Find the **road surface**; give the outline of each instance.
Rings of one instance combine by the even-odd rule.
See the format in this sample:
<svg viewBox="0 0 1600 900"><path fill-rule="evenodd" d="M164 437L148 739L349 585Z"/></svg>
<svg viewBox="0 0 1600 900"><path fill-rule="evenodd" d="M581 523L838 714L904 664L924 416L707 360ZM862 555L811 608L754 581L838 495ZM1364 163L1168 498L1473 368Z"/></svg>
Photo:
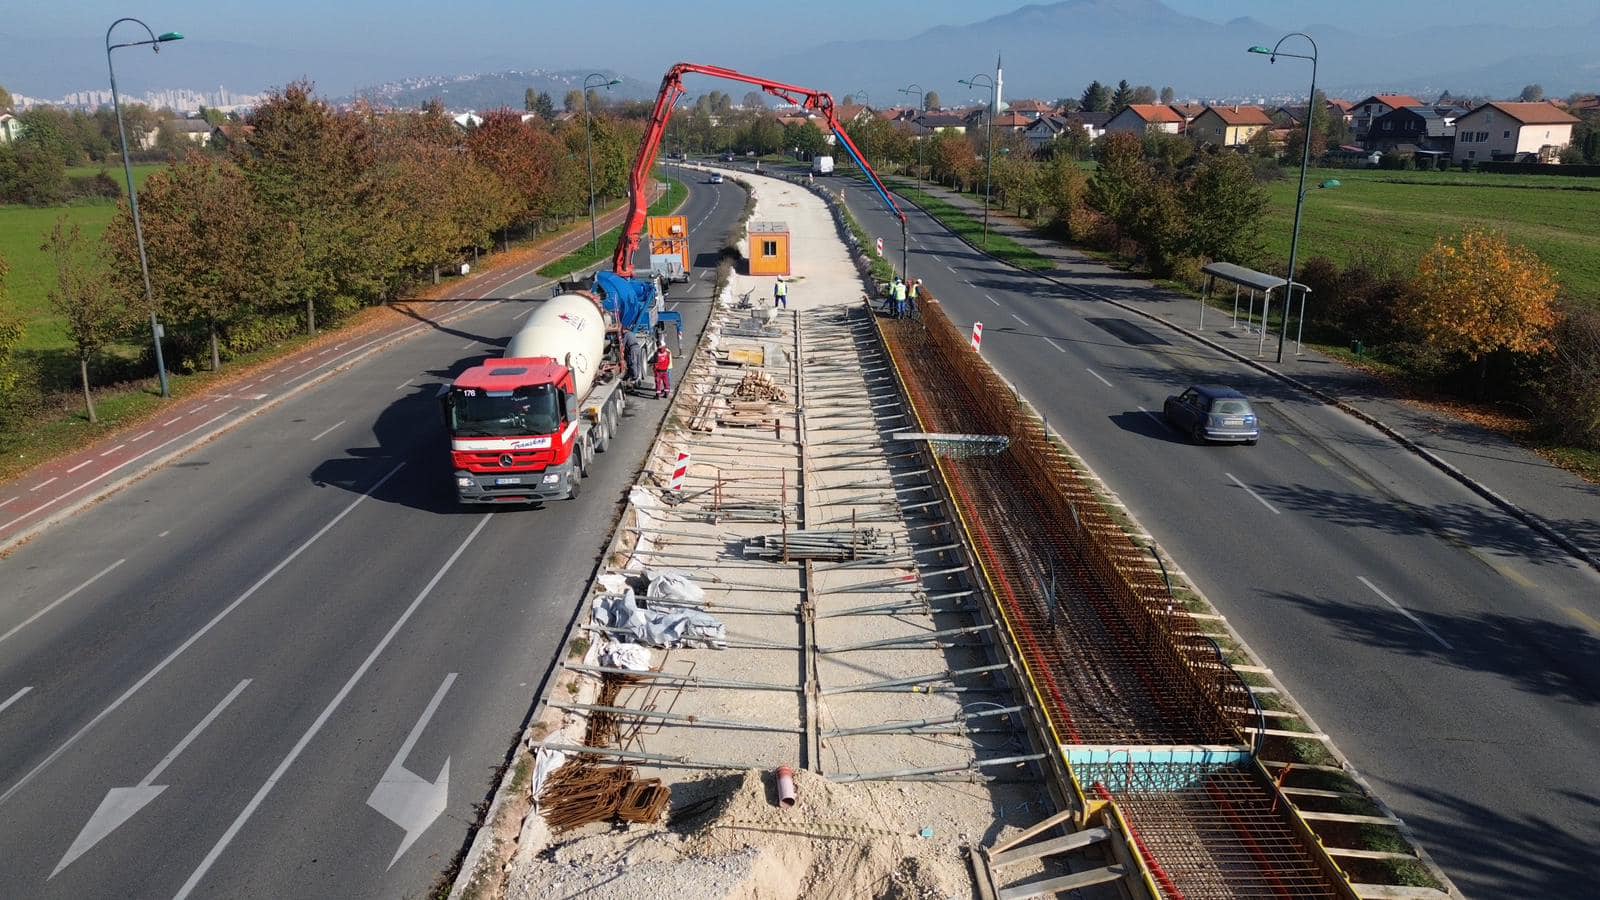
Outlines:
<svg viewBox="0 0 1600 900"><path fill-rule="evenodd" d="M540 510L456 508L435 392L455 373L500 349L546 292L533 276L500 287L479 312L397 345L238 427L40 535L0 565L0 882L11 897L421 897L459 851L535 695L609 530L612 517L656 430L665 402L637 401L579 498ZM686 210L698 259L711 265L744 205L742 188L694 183ZM686 316L686 348L703 328L712 281L699 280L669 297Z"/></svg>

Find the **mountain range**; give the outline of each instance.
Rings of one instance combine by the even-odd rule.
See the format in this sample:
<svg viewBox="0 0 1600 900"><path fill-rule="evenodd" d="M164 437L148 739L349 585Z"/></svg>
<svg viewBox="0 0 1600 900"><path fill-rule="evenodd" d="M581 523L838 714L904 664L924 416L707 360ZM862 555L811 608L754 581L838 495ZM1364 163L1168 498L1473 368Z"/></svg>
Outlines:
<svg viewBox="0 0 1600 900"><path fill-rule="evenodd" d="M896 90L915 81L951 104L986 98L957 84L957 79L992 71L996 54L1004 54L1006 97L1076 97L1090 80L1175 87L1180 97L1223 100L1303 94L1310 72L1301 60L1280 60L1277 66L1244 51L1252 45L1272 45L1288 28L1246 17L1219 23L1180 13L1158 0L1063 0L1029 5L963 25L943 25L898 39L838 40L782 53L708 30L705 46L662 46L618 60L595 58L587 64L628 70L611 95L629 99L654 95L657 74L679 58L718 64L843 94L867 91L875 106L905 101ZM408 107L438 95L452 108L520 107L526 87L549 92L556 102L590 70L533 64L545 55L533 44L525 54L473 54L466 48L444 48L449 55L425 58L366 51L323 51L190 39L168 57L123 51L117 73L125 90L226 85L235 92L253 92L306 77L331 97L370 96ZM1302 26L1320 45L1318 83L1335 96L1357 97L1382 90L1432 95L1445 88L1457 94L1513 95L1526 83L1541 83L1550 96L1600 89L1600 20L1533 22L1519 26L1456 23L1444 12L1436 27L1397 34L1380 20L1363 19ZM103 51L95 43L0 33L7 55L0 81L18 94L49 97L104 85ZM690 91L721 89L741 97L744 88L697 78ZM1309 45L1292 37L1283 48L1302 53ZM426 70L489 74L426 76ZM788 31L787 44L815 29Z"/></svg>

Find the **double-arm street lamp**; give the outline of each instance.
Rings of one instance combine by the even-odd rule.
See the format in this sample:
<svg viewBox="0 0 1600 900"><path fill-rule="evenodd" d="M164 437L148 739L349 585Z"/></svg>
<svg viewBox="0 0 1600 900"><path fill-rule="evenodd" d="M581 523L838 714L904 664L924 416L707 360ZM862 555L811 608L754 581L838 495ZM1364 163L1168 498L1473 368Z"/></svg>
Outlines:
<svg viewBox="0 0 1600 900"><path fill-rule="evenodd" d="M905 87L898 89L898 93L909 94L917 94L919 98L916 110L919 114L925 112L925 99L926 93L918 83L912 83Z"/></svg>
<svg viewBox="0 0 1600 900"><path fill-rule="evenodd" d="M161 396L165 398L171 396L162 350L162 328L158 323L140 217L124 125L120 110L120 103L111 51L115 49L148 45L157 53L161 43L179 40L184 36L176 32L167 32L157 36L142 20L125 16L113 22L106 32L106 50L115 115L117 121L131 214L134 226L147 305L149 310L153 344ZM122 22L134 22L146 31L149 39L112 44L112 32Z"/></svg>
<svg viewBox="0 0 1600 900"><path fill-rule="evenodd" d="M982 72L970 79L959 80L959 83L972 88L987 86L991 94L991 100L985 114L985 154L986 166L984 216L984 245L986 248L989 229L989 211L991 200L992 168L993 151L992 144L992 120L997 102L996 93L997 85L993 77ZM977 80L986 79L986 85Z"/></svg>
<svg viewBox="0 0 1600 900"><path fill-rule="evenodd" d="M598 239L596 221L596 206L592 151L592 124L587 108L587 95L591 86L590 79L602 79L593 86L603 86L608 90L613 86L620 83L620 79L612 78L608 80L606 75L599 73L590 73L584 80L581 98L581 108L585 120L587 147L587 166L589 186L589 216L591 223L591 250L597 247Z"/></svg>
<svg viewBox="0 0 1600 900"><path fill-rule="evenodd" d="M1315 41L1307 34L1296 32L1284 36L1271 48L1256 46L1249 48L1248 53L1267 55L1273 64L1278 57L1305 59L1311 61L1311 83L1308 98L1298 192L1293 221L1284 308L1284 316L1276 358L1276 362L1282 363L1290 310L1294 293L1298 243L1303 207L1306 195L1306 179L1314 123L1317 57L1318 52ZM1302 37L1312 46L1310 55L1280 51L1281 44L1292 37ZM1302 330L1305 304L1304 295L1302 290L1301 319Z"/></svg>

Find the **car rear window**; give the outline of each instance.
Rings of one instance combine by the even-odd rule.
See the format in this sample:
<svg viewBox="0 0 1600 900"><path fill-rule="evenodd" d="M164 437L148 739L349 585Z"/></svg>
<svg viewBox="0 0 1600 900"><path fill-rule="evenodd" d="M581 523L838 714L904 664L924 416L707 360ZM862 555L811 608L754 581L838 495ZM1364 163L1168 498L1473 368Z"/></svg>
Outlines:
<svg viewBox="0 0 1600 900"><path fill-rule="evenodd" d="M1213 413L1224 415L1247 415L1252 413L1251 407L1244 399L1219 399L1213 402L1211 409Z"/></svg>

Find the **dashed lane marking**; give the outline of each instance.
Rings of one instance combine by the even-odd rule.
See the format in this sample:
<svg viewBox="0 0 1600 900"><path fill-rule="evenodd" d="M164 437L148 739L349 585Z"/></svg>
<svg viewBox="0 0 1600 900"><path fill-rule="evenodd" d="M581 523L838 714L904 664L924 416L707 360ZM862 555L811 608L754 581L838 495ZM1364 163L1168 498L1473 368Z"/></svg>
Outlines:
<svg viewBox="0 0 1600 900"><path fill-rule="evenodd" d="M1086 368L1086 371L1106 386L1109 387L1113 387L1112 383L1091 368Z"/></svg>
<svg viewBox="0 0 1600 900"><path fill-rule="evenodd" d="M126 559L119 559L67 592L57 599L39 610L0 636L0 644L27 626L90 586L104 576L124 563Z"/></svg>
<svg viewBox="0 0 1600 900"><path fill-rule="evenodd" d="M31 492L37 491L46 486L56 481L57 477L54 476L33 486L28 490Z"/></svg>
<svg viewBox="0 0 1600 900"><path fill-rule="evenodd" d="M104 457L108 456L122 449L126 446L126 443L121 443L110 448L100 453L99 456Z"/></svg>
<svg viewBox="0 0 1600 900"><path fill-rule="evenodd" d="M1001 305L991 296L985 294L984 297L990 302L997 307Z"/></svg>
<svg viewBox="0 0 1600 900"><path fill-rule="evenodd" d="M130 442L136 442L141 440L154 434L154 430L149 430L131 439Z"/></svg>
<svg viewBox="0 0 1600 900"><path fill-rule="evenodd" d="M16 692L9 698L0 704L0 713L2 713L8 708L32 690L32 686L25 686Z"/></svg>
<svg viewBox="0 0 1600 900"><path fill-rule="evenodd" d="M1446 649L1453 650L1453 646L1441 637L1420 619L1395 601L1364 576L1358 576L1358 580L1366 586L1393 608L1415 624L1420 629Z"/></svg>
<svg viewBox="0 0 1600 900"><path fill-rule="evenodd" d="M347 420L340 420L340 421L320 432L310 440L311 442L315 442L346 423Z"/></svg>
<svg viewBox="0 0 1600 900"><path fill-rule="evenodd" d="M403 389L410 385L415 379L408 378L394 388L395 392Z"/></svg>
<svg viewBox="0 0 1600 900"><path fill-rule="evenodd" d="M1264 498L1230 473L1224 473L1227 477L1270 511L1277 515L1282 513Z"/></svg>
<svg viewBox="0 0 1600 900"><path fill-rule="evenodd" d="M86 460L66 470L66 474L71 474L89 465L94 461L91 460Z"/></svg>
<svg viewBox="0 0 1600 900"><path fill-rule="evenodd" d="M1066 353L1065 349L1048 337L1042 338L1055 349L1060 352Z"/></svg>
<svg viewBox="0 0 1600 900"><path fill-rule="evenodd" d="M1011 316L1017 321L1026 327L1031 327L1029 323L1025 320L1012 312Z"/></svg>

